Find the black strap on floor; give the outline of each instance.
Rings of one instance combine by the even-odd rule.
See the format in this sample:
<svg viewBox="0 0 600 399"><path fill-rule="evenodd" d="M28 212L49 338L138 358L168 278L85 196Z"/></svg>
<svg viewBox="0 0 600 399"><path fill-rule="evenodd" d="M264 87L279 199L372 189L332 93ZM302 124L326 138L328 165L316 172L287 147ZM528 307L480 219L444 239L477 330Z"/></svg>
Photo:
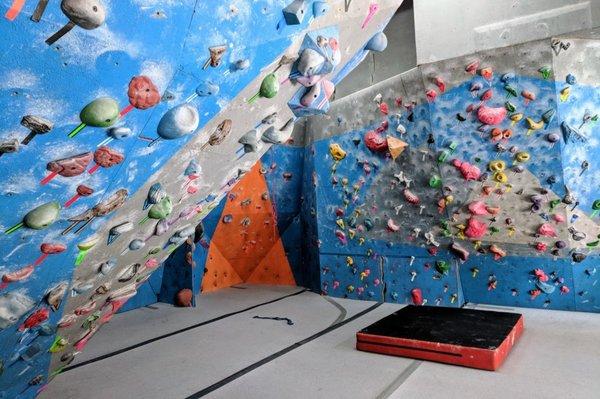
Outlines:
<svg viewBox="0 0 600 399"><path fill-rule="evenodd" d="M62 370L61 374L74 369L102 360L115 356L152 343L178 334L213 323L238 314L243 313L256 308L277 302L287 298L299 295L310 290L304 289L297 292L290 294L262 303L255 305L233 312L222 315L215 318L192 325L169 333L146 340L138 343L112 352L66 367Z"/></svg>
<svg viewBox="0 0 600 399"><path fill-rule="evenodd" d="M301 341L295 343L254 363L239 371L219 381L214 384L199 391L185 398L188 399L196 399L205 396L252 371L310 342L355 320L374 310L383 303L379 302L356 314L351 317L320 331L313 335Z"/></svg>

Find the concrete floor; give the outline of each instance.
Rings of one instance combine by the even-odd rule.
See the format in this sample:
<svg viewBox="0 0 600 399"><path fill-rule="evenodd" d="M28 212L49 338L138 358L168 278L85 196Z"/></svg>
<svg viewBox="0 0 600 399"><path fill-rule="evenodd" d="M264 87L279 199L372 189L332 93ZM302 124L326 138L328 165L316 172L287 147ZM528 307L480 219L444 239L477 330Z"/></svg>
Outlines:
<svg viewBox="0 0 600 399"><path fill-rule="evenodd" d="M56 377L40 398L174 398L179 399L200 397L217 398L461 398L600 398L600 315L527 309L508 309L525 314L526 331L500 371L490 372L355 351L355 332L398 309L398 305L327 298L292 287L241 286L199 296L198 308L181 309L159 304L118 315L96 335L71 369ZM287 317L294 322L255 319L254 316ZM232 312L236 314L202 325L197 325ZM470 306L485 309L507 309L487 306Z"/></svg>

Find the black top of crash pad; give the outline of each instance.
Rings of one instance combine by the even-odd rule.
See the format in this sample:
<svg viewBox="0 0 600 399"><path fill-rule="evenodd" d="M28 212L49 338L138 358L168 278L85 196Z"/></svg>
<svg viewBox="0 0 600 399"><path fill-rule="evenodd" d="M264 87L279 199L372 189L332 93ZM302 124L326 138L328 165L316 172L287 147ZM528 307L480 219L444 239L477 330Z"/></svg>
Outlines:
<svg viewBox="0 0 600 399"><path fill-rule="evenodd" d="M513 313L442 307L422 306L409 305L361 330L360 333L395 338L399 338L487 349L495 349L502 343L517 323L521 315Z"/></svg>

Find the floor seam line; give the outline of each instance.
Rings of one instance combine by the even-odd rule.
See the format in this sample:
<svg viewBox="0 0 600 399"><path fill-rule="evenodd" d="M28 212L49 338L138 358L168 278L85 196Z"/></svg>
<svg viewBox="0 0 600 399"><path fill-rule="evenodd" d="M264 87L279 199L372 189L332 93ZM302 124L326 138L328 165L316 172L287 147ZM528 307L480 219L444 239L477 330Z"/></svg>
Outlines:
<svg viewBox="0 0 600 399"><path fill-rule="evenodd" d="M77 368L116 356L124 353L150 344L166 338L169 338L178 334L189 331L227 318L239 314L255 309L259 307L274 303L303 293L309 291L308 289L305 289L265 302L258 304L233 312L228 313L184 328L156 337L138 343L82 362L74 365L65 367L60 374L64 373Z"/></svg>
<svg viewBox="0 0 600 399"><path fill-rule="evenodd" d="M230 383L250 372L298 348L320 337L345 325L371 312L383 304L382 302L378 302L366 309L334 325L328 327L304 339L286 347L281 350L270 355L209 386L184 398L186 399L197 399L209 394Z"/></svg>
<svg viewBox="0 0 600 399"><path fill-rule="evenodd" d="M401 385L405 383L408 378L414 373L423 362L419 360L414 360L399 376L378 395L375 399L386 399L390 397Z"/></svg>

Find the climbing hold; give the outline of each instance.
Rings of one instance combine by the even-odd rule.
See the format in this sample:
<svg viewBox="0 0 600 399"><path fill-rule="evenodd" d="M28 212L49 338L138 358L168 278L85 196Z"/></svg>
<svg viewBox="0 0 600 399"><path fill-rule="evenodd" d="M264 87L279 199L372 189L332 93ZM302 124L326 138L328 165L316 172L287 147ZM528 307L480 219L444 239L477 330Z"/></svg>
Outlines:
<svg viewBox="0 0 600 399"><path fill-rule="evenodd" d="M220 92L220 88L218 85L213 83L209 81L204 81L197 86L195 90L195 94L200 97L206 97L216 95Z"/></svg>
<svg viewBox="0 0 600 399"><path fill-rule="evenodd" d="M306 8L306 4L305 0L294 0L283 9L283 14L287 25L297 25L302 23L307 12Z"/></svg>
<svg viewBox="0 0 600 399"><path fill-rule="evenodd" d="M421 289L417 288L415 288L411 290L411 296L413 304L417 306L421 306L424 303Z"/></svg>
<svg viewBox="0 0 600 399"><path fill-rule="evenodd" d="M495 244L491 244L493 245L490 245L489 250L494 256L494 260L498 260L506 256L506 252L501 248Z"/></svg>
<svg viewBox="0 0 600 399"><path fill-rule="evenodd" d="M98 0L61 0L61 11L69 18L69 22L46 40L47 45L52 45L76 26L80 27L87 30L92 30L97 28L104 24L106 17L106 10L102 3Z"/></svg>
<svg viewBox="0 0 600 399"><path fill-rule="evenodd" d="M35 306L35 302L31 298L19 291L12 291L0 295L0 330L6 329L15 323Z"/></svg>
<svg viewBox="0 0 600 399"><path fill-rule="evenodd" d="M501 160L494 160L488 163L488 169L493 172L501 172L505 170L506 166L505 162Z"/></svg>
<svg viewBox="0 0 600 399"><path fill-rule="evenodd" d="M463 176L464 180L477 180L481 177L481 172L478 167L467 162L458 160L457 158L452 161L453 166L457 168Z"/></svg>
<svg viewBox="0 0 600 399"><path fill-rule="evenodd" d="M464 262L468 260L469 256L469 252L463 247L459 243L454 242L449 246L450 251L462 261ZM440 273L445 274L449 271L450 267L448 263L439 260L436 264L436 268ZM447 272L444 273L437 268L440 267ZM441 263L438 265L440 261Z"/></svg>
<svg viewBox="0 0 600 399"><path fill-rule="evenodd" d="M506 108L502 107L496 107L496 108L485 106L487 105L481 105L477 111L478 120L482 123L486 125L496 125L502 123L507 114Z"/></svg>
<svg viewBox="0 0 600 399"><path fill-rule="evenodd" d="M450 263L446 261L440 260L439 260L435 262L435 268L437 272L443 275L448 275L448 274L451 269ZM468 257L468 252L466 252L466 256L463 252L463 250L457 243L456 249L452 248L452 244L451 246L451 250L461 252L459 256L462 260L466 260Z"/></svg>
<svg viewBox="0 0 600 399"><path fill-rule="evenodd" d="M342 160L346 157L346 152L342 149L340 145L336 143L332 143L329 147L329 151L334 160L338 162Z"/></svg>
<svg viewBox="0 0 600 399"><path fill-rule="evenodd" d="M537 233L542 236L551 237L555 237L557 236L556 231L553 226L547 223L544 223L538 227Z"/></svg>
<svg viewBox="0 0 600 399"><path fill-rule="evenodd" d="M275 73L269 73L262 81L258 92L248 100L248 103L252 104L259 98L265 98L270 99L275 97L279 91L280 85L279 81Z"/></svg>
<svg viewBox="0 0 600 399"><path fill-rule="evenodd" d="M464 232L465 235L471 239L483 237L487 231L487 224L479 221L473 217L469 218L467 223L467 227Z"/></svg>
<svg viewBox="0 0 600 399"><path fill-rule="evenodd" d="M49 290L45 296L45 301L50 307L52 311L56 312L60 306L63 300L64 296L67 291L69 284L66 282L62 282Z"/></svg>
<svg viewBox="0 0 600 399"><path fill-rule="evenodd" d="M403 153L406 148L408 147L408 143L405 142L392 136L387 136L387 144L389 152L393 160L395 160L399 155Z"/></svg>
<svg viewBox="0 0 600 399"><path fill-rule="evenodd" d="M163 115L157 127L157 133L162 139L171 140L179 138L192 133L197 129L200 121L200 117L196 108L189 104L185 103L172 108Z"/></svg>
<svg viewBox="0 0 600 399"><path fill-rule="evenodd" d="M490 67L484 67L486 68L482 68L479 72L482 77L489 82L491 82L493 78L493 69Z"/></svg>
<svg viewBox="0 0 600 399"><path fill-rule="evenodd" d="M480 61L478 60L474 60L467 64L464 70L468 73L472 75L475 75L479 67L480 63Z"/></svg>
<svg viewBox="0 0 600 399"><path fill-rule="evenodd" d="M387 48L388 42L387 37L384 32L377 32L367 43L364 48L367 50L379 52L383 51Z"/></svg>
<svg viewBox="0 0 600 399"><path fill-rule="evenodd" d="M192 306L193 293L191 289L190 289L184 288L186 289L181 289L176 295L176 305L182 307L188 307Z"/></svg>

